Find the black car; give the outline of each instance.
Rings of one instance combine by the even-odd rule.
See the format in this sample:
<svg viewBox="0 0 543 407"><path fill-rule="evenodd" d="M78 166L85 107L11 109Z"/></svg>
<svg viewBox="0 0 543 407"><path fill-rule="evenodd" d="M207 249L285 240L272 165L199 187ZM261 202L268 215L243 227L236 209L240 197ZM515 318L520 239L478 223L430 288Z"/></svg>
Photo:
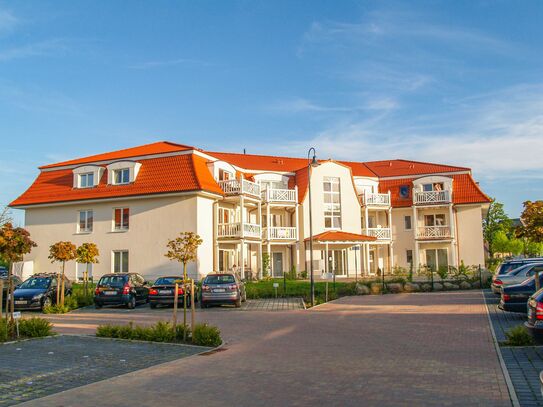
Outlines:
<svg viewBox="0 0 543 407"><path fill-rule="evenodd" d="M176 281L182 281L182 276L168 276L158 278L150 289L149 292L149 301L150 307L154 309L159 305L173 305L174 303L175 287ZM184 287L186 287L187 293L187 305L190 306L191 302L191 289L190 285L179 284L178 291L178 305L182 306L184 299ZM198 286L194 285L195 295L195 302L198 302Z"/></svg>
<svg viewBox="0 0 543 407"><path fill-rule="evenodd" d="M533 276L519 284L507 286L502 288L501 297L499 307L500 308L505 311L525 313L527 312L527 303L529 298L536 292L535 281L535 276ZM540 286L543 286L543 274L539 274Z"/></svg>
<svg viewBox="0 0 543 407"><path fill-rule="evenodd" d="M7 274L5 275L1 275L0 273L0 281L1 279L3 283L2 296L2 304L4 308L6 306L9 292L9 283ZM17 288L22 282L22 280L17 276L14 275L11 277L13 282L14 288Z"/></svg>
<svg viewBox="0 0 543 407"><path fill-rule="evenodd" d="M101 277L95 289L94 302L96 308L98 309L105 305L124 305L131 309L135 308L138 303L145 303L148 301L149 289L149 284L140 274L134 273L114 273L108 274Z"/></svg>
<svg viewBox="0 0 543 407"><path fill-rule="evenodd" d="M525 324L526 327L531 334L535 341L539 344L543 344L543 289L540 289L529 298L527 306L527 311L528 315Z"/></svg>
<svg viewBox="0 0 543 407"><path fill-rule="evenodd" d="M17 289L14 292L14 305L16 310L37 309L41 310L46 306L56 303L57 285L57 276L53 274L38 274L32 276L19 285ZM72 290L71 283L68 279L65 279L65 296L70 295Z"/></svg>

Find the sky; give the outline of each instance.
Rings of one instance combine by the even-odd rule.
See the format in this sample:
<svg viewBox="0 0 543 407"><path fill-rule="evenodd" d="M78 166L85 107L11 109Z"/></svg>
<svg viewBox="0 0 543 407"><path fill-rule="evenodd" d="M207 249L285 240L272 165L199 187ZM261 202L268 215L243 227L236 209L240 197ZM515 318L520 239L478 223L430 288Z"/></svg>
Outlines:
<svg viewBox="0 0 543 407"><path fill-rule="evenodd" d="M401 158L471 167L484 192L504 203L509 216L518 218L525 200L543 199L543 2L537 0L513 1L278 1L36 1L0 2L0 205L6 205L24 191L37 175L39 165L164 140L215 150L306 157L309 146L316 147L318 157L360 161ZM16 223L24 223L23 211L13 211Z"/></svg>

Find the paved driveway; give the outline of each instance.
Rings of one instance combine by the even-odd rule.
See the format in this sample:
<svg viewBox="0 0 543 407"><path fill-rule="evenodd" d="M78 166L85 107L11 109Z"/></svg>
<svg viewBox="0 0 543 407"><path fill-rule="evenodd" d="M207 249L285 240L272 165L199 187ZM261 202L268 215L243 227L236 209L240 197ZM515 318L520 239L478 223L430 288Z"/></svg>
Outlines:
<svg viewBox="0 0 543 407"><path fill-rule="evenodd" d="M256 406L446 406L511 406L507 389L494 348L482 297L479 291L458 292L349 297L306 311L272 312L202 312L197 316L219 326L227 343L224 351L165 364L82 387L30 402L28 406L97 406L107 399L109 404L128 407L135 399L140 406L157 404L157 388L176 390L160 393L160 404L164 406L178 405L180 393L186 399L203 406ZM103 322L103 314L88 312L58 317L60 330L68 331L92 330L97 323ZM117 321L136 320L144 324L160 317L147 312L117 314Z"/></svg>

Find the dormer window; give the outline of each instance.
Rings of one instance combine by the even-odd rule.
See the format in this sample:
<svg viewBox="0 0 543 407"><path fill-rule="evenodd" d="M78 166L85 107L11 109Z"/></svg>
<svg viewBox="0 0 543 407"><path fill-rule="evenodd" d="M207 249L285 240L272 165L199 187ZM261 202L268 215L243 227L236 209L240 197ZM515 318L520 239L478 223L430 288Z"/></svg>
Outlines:
<svg viewBox="0 0 543 407"><path fill-rule="evenodd" d="M79 177L79 187L81 188L85 188L94 187L94 175L93 171L88 173L80 174Z"/></svg>
<svg viewBox="0 0 543 407"><path fill-rule="evenodd" d="M423 190L424 192L439 191L443 191L444 189L444 184L441 182L434 182L436 183L431 183L423 184Z"/></svg>
<svg viewBox="0 0 543 407"><path fill-rule="evenodd" d="M114 170L114 175L113 180L114 178L114 184L128 184L130 181L130 169L128 168L124 168L122 169Z"/></svg>

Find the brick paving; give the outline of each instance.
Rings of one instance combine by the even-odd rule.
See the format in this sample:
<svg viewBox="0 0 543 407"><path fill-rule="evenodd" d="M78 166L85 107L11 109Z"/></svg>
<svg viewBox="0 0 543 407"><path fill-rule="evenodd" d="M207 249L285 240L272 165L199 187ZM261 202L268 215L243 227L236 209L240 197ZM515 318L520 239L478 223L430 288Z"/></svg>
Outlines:
<svg viewBox="0 0 543 407"><path fill-rule="evenodd" d="M179 345L146 343L77 336L59 336L5 344L0 345L0 407L8 406L116 376L195 354L206 350L206 348Z"/></svg>
<svg viewBox="0 0 543 407"><path fill-rule="evenodd" d="M473 291L348 297L308 310L265 312L201 312L196 317L219 327L226 342L222 352L172 362L74 389L26 403L27 406L97 406L107 400L110 405L127 406L138 400L139 405L156 405L156 388L176 389L176 392L161 392L160 404L164 406L179 405L179 393L185 399L207 407L231 405L244 406L495 406L511 406L510 398L496 353L481 292ZM101 310L55 316L55 326L62 331L91 331L106 318L121 322L147 323L168 317L168 313L156 313L148 309L141 309L133 313L105 313Z"/></svg>
<svg viewBox="0 0 543 407"><path fill-rule="evenodd" d="M543 369L543 347L539 346L525 347L513 347L501 346L500 348L504 362L506 365L521 406L543 406L543 398L541 394L539 378L539 374ZM496 337L499 342L506 340L505 333L508 329L523 324L526 318L526 314L518 313L504 312L498 308L499 297L491 293L490 290L485 290L485 298L493 326L495 331Z"/></svg>

